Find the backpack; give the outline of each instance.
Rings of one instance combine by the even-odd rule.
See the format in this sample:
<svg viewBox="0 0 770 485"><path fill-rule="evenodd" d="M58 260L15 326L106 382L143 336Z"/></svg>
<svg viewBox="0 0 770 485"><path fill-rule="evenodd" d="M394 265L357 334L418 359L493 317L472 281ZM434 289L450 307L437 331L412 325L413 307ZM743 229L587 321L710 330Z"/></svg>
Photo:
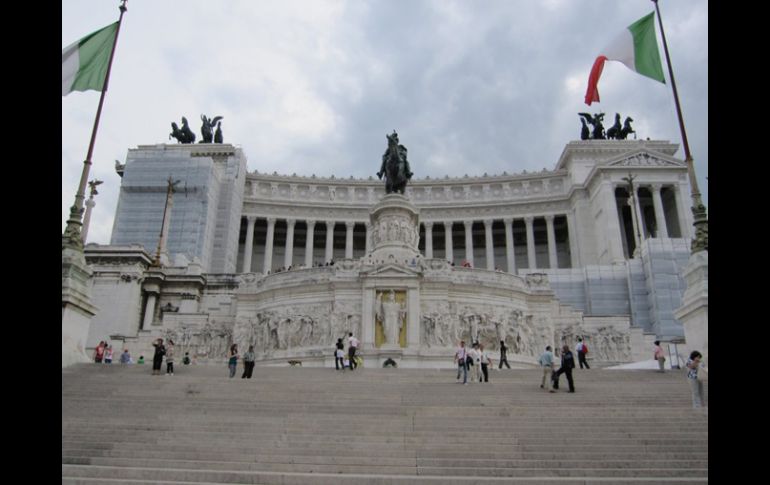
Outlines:
<svg viewBox="0 0 770 485"><path fill-rule="evenodd" d="M588 352L588 348L586 344L584 342L581 350L583 354L587 354Z"/></svg>

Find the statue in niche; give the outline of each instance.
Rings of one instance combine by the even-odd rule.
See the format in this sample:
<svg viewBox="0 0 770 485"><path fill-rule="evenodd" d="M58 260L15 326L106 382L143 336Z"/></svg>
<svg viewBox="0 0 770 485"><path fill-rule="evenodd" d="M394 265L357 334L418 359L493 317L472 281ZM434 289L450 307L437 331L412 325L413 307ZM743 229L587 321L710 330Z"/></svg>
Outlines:
<svg viewBox="0 0 770 485"><path fill-rule="evenodd" d="M407 183L411 178L413 174L410 169L409 163L407 157L407 149L399 143L398 135L394 129L392 135L386 135L388 142L388 147L382 157L382 162L380 170L377 174L378 178L382 180L383 174L386 178L386 194L397 193L404 194Z"/></svg>
<svg viewBox="0 0 770 485"><path fill-rule="evenodd" d="M399 344L399 334L403 324L402 320L405 315L405 310L400 303L396 302L394 290L390 290L386 301L381 301L381 293L378 297L378 304L376 307L376 316L382 321L384 334L386 343L397 345Z"/></svg>
<svg viewBox="0 0 770 485"><path fill-rule="evenodd" d="M201 129L202 139L199 143L212 143L213 139L213 132L212 128L224 117L220 116L217 116L212 119L207 118L204 114L201 114L202 125Z"/></svg>

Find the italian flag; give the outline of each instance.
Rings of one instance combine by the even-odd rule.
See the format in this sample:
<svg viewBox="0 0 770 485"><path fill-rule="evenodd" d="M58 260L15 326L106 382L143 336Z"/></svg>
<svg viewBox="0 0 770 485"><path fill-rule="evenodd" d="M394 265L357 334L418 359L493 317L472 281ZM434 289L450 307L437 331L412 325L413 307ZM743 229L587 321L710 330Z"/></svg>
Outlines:
<svg viewBox="0 0 770 485"><path fill-rule="evenodd" d="M616 37L614 41L605 48L596 59L590 73L585 99L585 103L590 106L592 102L599 102L598 82L606 60L622 62L631 70L661 82L665 84L665 80L657 44L654 21L654 11L629 26L620 34Z"/></svg>
<svg viewBox="0 0 770 485"><path fill-rule="evenodd" d="M114 45L118 26L118 21L90 34L62 50L62 97L73 91L82 91L91 90L102 91L104 87L110 56Z"/></svg>

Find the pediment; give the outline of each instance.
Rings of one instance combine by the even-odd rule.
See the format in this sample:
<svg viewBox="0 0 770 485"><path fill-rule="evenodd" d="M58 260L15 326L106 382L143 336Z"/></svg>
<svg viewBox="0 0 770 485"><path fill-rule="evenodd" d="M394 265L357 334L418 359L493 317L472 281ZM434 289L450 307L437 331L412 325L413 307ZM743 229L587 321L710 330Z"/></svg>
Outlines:
<svg viewBox="0 0 770 485"><path fill-rule="evenodd" d="M390 264L384 264L386 265L379 266L371 270L362 272L362 276L371 277L417 277L419 274L416 268L407 267L402 265Z"/></svg>
<svg viewBox="0 0 770 485"><path fill-rule="evenodd" d="M679 168L686 168L686 164L674 158L667 155L655 152L651 152L647 150L638 150L633 152L624 154L614 158L603 164L606 167L626 167Z"/></svg>

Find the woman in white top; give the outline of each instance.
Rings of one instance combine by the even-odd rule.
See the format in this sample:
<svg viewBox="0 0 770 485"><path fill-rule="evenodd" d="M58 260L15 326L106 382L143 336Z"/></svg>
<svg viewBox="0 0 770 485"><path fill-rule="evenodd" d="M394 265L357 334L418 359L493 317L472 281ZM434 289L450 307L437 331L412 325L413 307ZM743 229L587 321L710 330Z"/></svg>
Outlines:
<svg viewBox="0 0 770 485"><path fill-rule="evenodd" d="M488 377L488 367L492 364L492 360L490 357L483 344L481 344L479 348L479 357L481 370L483 374L484 378L484 382L489 382Z"/></svg>

